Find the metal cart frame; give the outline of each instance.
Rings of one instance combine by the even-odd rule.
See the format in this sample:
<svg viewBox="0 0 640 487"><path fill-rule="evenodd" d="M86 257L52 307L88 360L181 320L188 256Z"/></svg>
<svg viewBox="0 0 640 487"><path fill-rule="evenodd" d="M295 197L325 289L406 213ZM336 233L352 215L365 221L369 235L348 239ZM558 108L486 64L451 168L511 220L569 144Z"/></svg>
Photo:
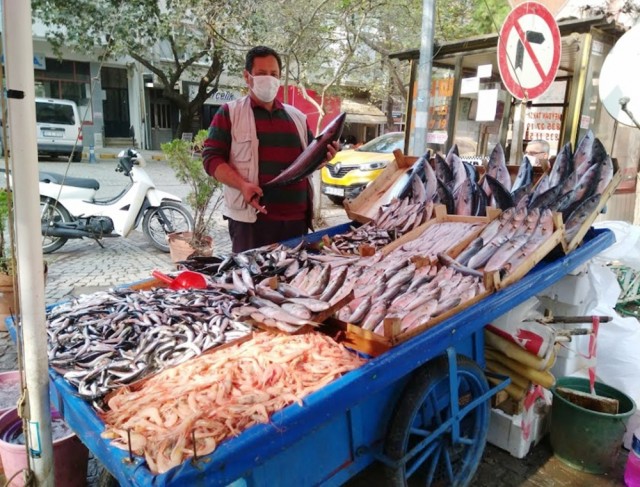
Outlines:
<svg viewBox="0 0 640 487"><path fill-rule="evenodd" d="M224 442L211 454L194 461L187 461L163 475L152 475L141 458L135 457L131 462L128 453L111 446L99 436L105 427L90 406L74 394L73 388L57 373L50 371L52 401L72 429L122 485L236 485L263 486L341 485L377 460L383 462L392 482L402 486L421 464L427 469L426 476L445 475L452 485L466 485L473 477L485 445L488 426L489 398L507 383L490 389L484 377L483 329L485 325L549 286L615 242L612 231L590 229L581 247L553 261L541 263L521 280L467 308L425 332L402 343L305 398L302 406L293 404L273 415L270 423L253 426L237 437ZM311 239L344 231L343 225L307 236ZM16 330L9 324L13 337Z"/></svg>

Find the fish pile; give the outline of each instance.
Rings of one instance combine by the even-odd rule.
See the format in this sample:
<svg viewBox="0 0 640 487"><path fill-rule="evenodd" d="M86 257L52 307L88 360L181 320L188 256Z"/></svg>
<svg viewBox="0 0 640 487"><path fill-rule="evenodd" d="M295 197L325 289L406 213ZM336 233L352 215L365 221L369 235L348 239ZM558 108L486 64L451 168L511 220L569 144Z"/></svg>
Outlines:
<svg viewBox="0 0 640 487"><path fill-rule="evenodd" d="M348 232L334 236L328 246L323 247L323 251L341 254L354 254L358 253L361 245L365 244L378 250L423 224L430 219L433 213L433 201L428 201L410 196L402 199L395 199L390 203L380 208L375 218L357 228L353 228Z"/></svg>
<svg viewBox="0 0 640 487"><path fill-rule="evenodd" d="M524 156L513 183L506 164L504 149L497 143L490 156L485 173L481 179L474 165L461 160L455 144L444 158L436 152L432 168L429 162L429 152L419 159L403 174L386 194L384 204L410 196L413 201L431 201L445 205L449 214L473 216L485 216L488 205L504 210L516 206L525 206L530 209L538 208L542 210L546 208L562 213L568 241L574 236L584 221L596 208L604 191L613 178L614 172L613 162L601 143L589 130L572 153L570 142L564 145L556 159L550 172L543 175L538 181L534 181L534 172L528 156Z"/></svg>
<svg viewBox="0 0 640 487"><path fill-rule="evenodd" d="M595 138L593 132L588 131L578 144L575 153L571 152L571 144L567 143L558 154L550 172L543 175L537 183L533 184L532 169L526 155L513 185L504 169L504 154L498 145L491 154L485 179L487 193L501 210L505 210L514 206L521 207L547 209L562 213L567 241L572 240L587 217L593 213L600 202L602 195L612 181L614 174L613 162L599 139Z"/></svg>
<svg viewBox="0 0 640 487"><path fill-rule="evenodd" d="M125 387L108 400L109 411L101 415L106 427L102 436L113 440L112 445L144 456L151 473L163 473L180 464L187 458L206 455L214 451L221 442L240 433L253 425L269 422L272 414L293 403L301 404L305 396L321 388L348 372L363 365L366 361L326 336L316 333L291 336L262 333L243 343L207 354L162 372L146 381L138 390L130 391Z"/></svg>
<svg viewBox="0 0 640 487"><path fill-rule="evenodd" d="M48 354L50 365L78 390L79 396L94 403L97 408L101 408L101 400L108 392L162 369L176 365L215 347L248 335L252 328L230 318L230 309L241 304L232 297L214 290L174 290L158 288L146 291L133 291L129 289L119 289L87 295L52 308L47 314Z"/></svg>
<svg viewBox="0 0 640 487"><path fill-rule="evenodd" d="M445 252L480 228L480 223L443 222L430 225L415 239L400 246L392 251L383 259L362 259L361 271L353 270L357 277L351 280L355 299L337 313L338 318L379 334L384 333L384 319L388 316L395 316L402 319L401 332L412 329L442 314L485 291L481 273L470 273L466 275L454 268L440 265L438 255ZM430 264L420 266L411 262L416 256L421 256L422 262Z"/></svg>
<svg viewBox="0 0 640 487"><path fill-rule="evenodd" d="M472 275L465 275L451 267L427 264L420 267L408 260L397 259L393 265L386 260L384 264L373 266L362 274L358 280L355 292L355 299L339 311L337 318L381 335L384 335L384 320L388 317L395 317L401 320L400 332L404 332L415 328L473 298L485 292L484 286L480 277Z"/></svg>
<svg viewBox="0 0 640 487"><path fill-rule="evenodd" d="M308 259L315 258L305 248L305 241L293 248L290 248L281 244L274 244L238 253L231 253L218 256L190 258L180 263L181 267L202 273L212 277L213 285L221 289L225 289L231 292L247 293L244 288L254 286L256 282L274 276L283 276L287 278L293 278L307 263ZM241 289L235 289L237 285Z"/></svg>
<svg viewBox="0 0 640 487"><path fill-rule="evenodd" d="M477 238L472 241L457 257L455 261L458 265L474 269L484 268L484 272L492 272L499 271L504 275L509 274L538 249L554 233L554 226L551 209L547 208L541 210L537 208L529 209L523 205L517 209L513 207L506 210L499 217L488 224Z"/></svg>
<svg viewBox="0 0 640 487"><path fill-rule="evenodd" d="M449 214L454 214L472 216L485 216L488 203L486 195L478 183L479 174L474 166L460 158L457 146L454 144L445 158L436 152L434 159L433 168L430 159L431 155L429 151L421 157L408 169L401 176L385 194L382 204L389 204L395 199L403 199L409 197L415 202L429 202L440 203L445 205Z"/></svg>
<svg viewBox="0 0 640 487"><path fill-rule="evenodd" d="M330 282L331 266L316 265L311 267L305 267L296 277L300 276L300 280L293 284L275 279L261 283L247 290L247 296L248 304L235 308L232 312L236 319L245 319L250 318L261 324L289 333L295 332L305 325L317 326L317 314L328 310L331 306L331 301L344 282L347 268L343 267Z"/></svg>

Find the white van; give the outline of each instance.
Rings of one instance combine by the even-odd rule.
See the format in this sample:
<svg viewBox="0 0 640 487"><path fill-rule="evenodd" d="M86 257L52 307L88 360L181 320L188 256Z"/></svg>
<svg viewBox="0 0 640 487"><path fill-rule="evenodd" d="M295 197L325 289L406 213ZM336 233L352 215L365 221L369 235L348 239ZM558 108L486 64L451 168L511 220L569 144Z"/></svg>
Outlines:
<svg viewBox="0 0 640 487"><path fill-rule="evenodd" d="M70 100L43 98L36 98L37 145L39 155L55 157L60 156L71 157L73 162L80 162L82 158L82 127L78 109L76 103Z"/></svg>

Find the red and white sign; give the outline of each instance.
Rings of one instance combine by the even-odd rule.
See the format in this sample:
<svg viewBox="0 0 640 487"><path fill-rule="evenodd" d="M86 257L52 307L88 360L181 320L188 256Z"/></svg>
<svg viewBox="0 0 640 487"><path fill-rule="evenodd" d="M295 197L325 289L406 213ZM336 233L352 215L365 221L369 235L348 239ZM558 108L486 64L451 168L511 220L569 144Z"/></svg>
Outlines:
<svg viewBox="0 0 640 487"><path fill-rule="evenodd" d="M541 4L534 2L528 2L520 5L511 11L507 17L501 29L497 49L498 65L501 77L508 91L516 98L530 100L538 97L548 89L557 74L561 56L561 41L559 29L552 14Z"/></svg>

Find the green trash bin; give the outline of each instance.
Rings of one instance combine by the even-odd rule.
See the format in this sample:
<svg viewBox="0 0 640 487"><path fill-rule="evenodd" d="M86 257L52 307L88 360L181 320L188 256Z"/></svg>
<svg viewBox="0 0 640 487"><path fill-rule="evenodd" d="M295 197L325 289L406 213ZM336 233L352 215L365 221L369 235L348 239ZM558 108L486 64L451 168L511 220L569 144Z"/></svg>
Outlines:
<svg viewBox="0 0 640 487"><path fill-rule="evenodd" d="M555 456L573 468L590 473L603 474L612 470L616 464L629 418L634 414L636 406L632 398L612 387L599 382L595 382L595 390L597 395L619 400L618 414L610 414L593 411L574 404L558 394L556 388L560 387L586 393L591 392L588 379L569 377L558 378L552 390L553 398L551 413L550 441Z"/></svg>

